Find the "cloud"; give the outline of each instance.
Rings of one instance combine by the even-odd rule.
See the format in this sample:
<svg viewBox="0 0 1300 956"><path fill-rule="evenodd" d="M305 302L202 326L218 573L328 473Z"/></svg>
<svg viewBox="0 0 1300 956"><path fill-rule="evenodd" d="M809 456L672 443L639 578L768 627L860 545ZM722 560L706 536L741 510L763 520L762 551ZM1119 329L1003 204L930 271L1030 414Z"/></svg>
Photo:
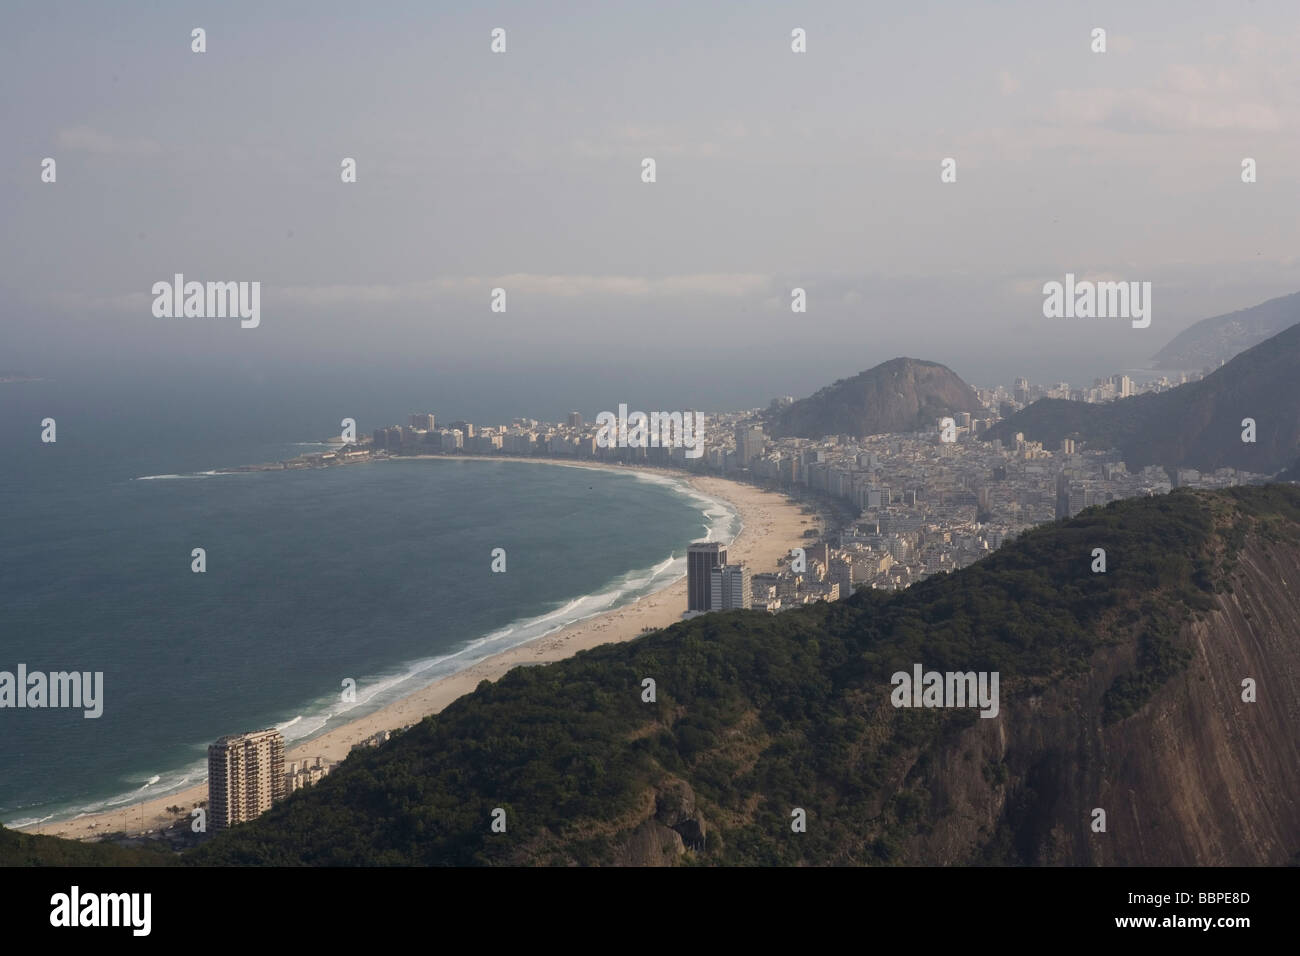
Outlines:
<svg viewBox="0 0 1300 956"><path fill-rule="evenodd" d="M100 132L85 126L60 129L57 135L58 145L62 148L102 155L138 156L155 154L161 151L161 145L154 140L144 139L124 139Z"/></svg>
<svg viewBox="0 0 1300 956"><path fill-rule="evenodd" d="M1224 131L1277 132L1285 127L1279 110L1264 103L1243 101L1232 97L1172 89L1140 90L1103 89L1058 91L1047 113L1049 122L1064 126L1102 126L1121 131L1179 133ZM1181 82L1189 83L1190 73L1184 76Z"/></svg>
<svg viewBox="0 0 1300 956"><path fill-rule="evenodd" d="M627 124L608 129L595 141L584 138L570 143L570 152L575 158L604 161L633 154L639 157L657 157L662 156L708 158L720 156L722 147L711 138L702 138L697 141L685 137L690 133L685 130ZM747 132L743 122L731 120L722 123L710 132L710 137L720 133L729 140L743 139Z"/></svg>
<svg viewBox="0 0 1300 956"><path fill-rule="evenodd" d="M1228 132L1273 133L1290 130L1289 118L1300 105L1300 63L1292 55L1300 34L1281 36L1244 26L1230 36L1204 36L1202 45L1210 57L1202 62L1173 63L1141 85L1128 89L1104 88L1058 90L1042 118L1050 124L1069 127L1100 126L1126 132L1178 133Z"/></svg>
<svg viewBox="0 0 1300 956"><path fill-rule="evenodd" d="M405 283L282 285L262 281L262 294L265 301L314 309L357 308L380 306L429 305L441 300L488 299L492 288L503 287L510 296L560 300L613 298L652 301L658 299L705 298L742 299L771 292L774 280L771 276L755 274L685 274L653 277L518 273L498 276L457 276ZM98 313L147 313L154 296L141 290L111 294L91 294L57 289L43 300L64 310L90 315ZM200 281L257 278L199 274L186 274L186 281ZM171 281L171 274L157 276L160 281Z"/></svg>
<svg viewBox="0 0 1300 956"><path fill-rule="evenodd" d="M427 303L444 296L487 296L492 288L502 287L511 295L524 295L534 298L572 299L577 298L637 298L641 299L695 297L743 298L769 289L772 277L755 274L686 274L657 277L517 273L499 276L463 276L409 283L283 287L279 289L264 287L268 298L277 297L293 303L316 307Z"/></svg>
<svg viewBox="0 0 1300 956"><path fill-rule="evenodd" d="M148 315L154 298L153 294L146 292L133 292L114 295L97 295L57 289L44 296L46 302L58 309L65 312L89 318L95 314Z"/></svg>

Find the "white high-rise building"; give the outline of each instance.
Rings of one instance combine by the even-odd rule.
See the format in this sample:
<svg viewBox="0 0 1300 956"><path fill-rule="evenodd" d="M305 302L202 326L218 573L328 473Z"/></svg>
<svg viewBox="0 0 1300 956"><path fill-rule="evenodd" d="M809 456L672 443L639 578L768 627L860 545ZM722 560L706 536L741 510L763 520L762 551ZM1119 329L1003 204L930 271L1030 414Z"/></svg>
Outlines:
<svg viewBox="0 0 1300 956"><path fill-rule="evenodd" d="M745 564L714 567L711 571L710 610L747 609L751 607L751 575Z"/></svg>
<svg viewBox="0 0 1300 956"><path fill-rule="evenodd" d="M213 829L223 829L256 818L287 793L287 782L284 770L284 740L279 731L272 729L223 737L208 747L208 818Z"/></svg>
<svg viewBox="0 0 1300 956"><path fill-rule="evenodd" d="M758 426L746 425L738 425L735 430L736 450L739 467L746 467L756 457L763 453L765 438L762 428Z"/></svg>

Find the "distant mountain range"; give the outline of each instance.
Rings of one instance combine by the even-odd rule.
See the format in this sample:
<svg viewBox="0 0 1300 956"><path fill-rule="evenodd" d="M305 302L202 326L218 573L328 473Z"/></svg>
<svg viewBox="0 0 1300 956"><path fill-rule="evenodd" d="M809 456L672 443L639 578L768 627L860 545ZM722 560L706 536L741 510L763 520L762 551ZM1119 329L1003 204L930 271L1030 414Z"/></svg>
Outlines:
<svg viewBox="0 0 1300 956"><path fill-rule="evenodd" d="M970 865L1282 865L1300 860L1300 763L1293 705L1300 696L1300 591L1280 583L1300 579L1300 487L1272 485L1129 499L1031 530L976 564L894 593L862 589L847 600L799 607L776 615L747 610L704 615L627 643L605 645L547 666L516 668L376 748L353 753L318 784L295 793L252 822L220 834L179 860L197 865ZM966 705L899 707L896 678L919 667L941 673L999 674L997 714ZM98 847L0 833L0 863L119 862ZM1106 549L1107 573L1089 571L1095 548ZM657 700L643 700L644 678L656 679Z"/></svg>
<svg viewBox="0 0 1300 956"><path fill-rule="evenodd" d="M937 363L908 358L895 358L850 378L840 380L810 396L785 406L772 405L764 415L764 430L774 437L820 438L829 435L847 435L858 437L895 432L905 432L936 425L938 417L964 411L979 413L983 407L973 389L947 367Z"/></svg>
<svg viewBox="0 0 1300 956"><path fill-rule="evenodd" d="M1268 301L1246 309L1202 320L1179 334L1152 358L1154 367L1160 369L1193 370L1217 367L1242 352L1300 322L1300 292Z"/></svg>
<svg viewBox="0 0 1300 956"><path fill-rule="evenodd" d="M1118 448L1130 468L1151 465L1208 469L1231 467L1271 476L1295 462L1300 452L1300 325L1295 325L1237 356L1204 379L1157 394L1147 394L1100 405L1054 399L1041 400L993 427L983 437L1011 442L1017 432L1055 449L1063 438L1074 437L1094 447ZM1244 418L1255 420L1256 442L1242 441Z"/></svg>

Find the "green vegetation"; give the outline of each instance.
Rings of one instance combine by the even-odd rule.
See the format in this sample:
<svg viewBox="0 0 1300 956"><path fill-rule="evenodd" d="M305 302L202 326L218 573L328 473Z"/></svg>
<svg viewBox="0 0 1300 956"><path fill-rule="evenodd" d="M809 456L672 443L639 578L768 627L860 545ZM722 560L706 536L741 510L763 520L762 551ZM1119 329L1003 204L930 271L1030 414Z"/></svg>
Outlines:
<svg viewBox="0 0 1300 956"><path fill-rule="evenodd" d="M1167 680L1183 670L1192 659L1192 651L1179 646L1172 639L1147 632L1143 634L1139 642L1138 671L1117 677L1103 698L1103 720L1105 724L1112 724L1137 712Z"/></svg>
<svg viewBox="0 0 1300 956"><path fill-rule="evenodd" d="M120 847L105 843L88 843L47 836L31 835L0 826L0 866L158 866L174 864L177 858L167 846L151 844L138 849Z"/></svg>

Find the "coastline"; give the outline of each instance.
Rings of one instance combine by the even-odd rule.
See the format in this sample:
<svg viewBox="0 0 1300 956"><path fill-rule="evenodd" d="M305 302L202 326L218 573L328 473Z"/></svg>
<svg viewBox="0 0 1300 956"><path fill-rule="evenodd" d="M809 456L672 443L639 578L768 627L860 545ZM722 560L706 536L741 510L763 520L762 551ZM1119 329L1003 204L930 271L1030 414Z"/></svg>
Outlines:
<svg viewBox="0 0 1300 956"><path fill-rule="evenodd" d="M483 659L458 672L443 677L372 712L287 749L286 763L321 756L333 763L344 760L353 745L383 730L397 730L438 712L462 695L472 692L482 680L495 681L515 666L555 662L599 645L636 639L646 629L659 630L679 621L686 608L686 580L682 576L666 586L624 606L597 614ZM555 466L637 473L653 477L678 479L707 497L726 502L738 514L741 526L737 536L728 546L730 561L746 563L755 572L776 570L777 560L807 541L802 537L808 518L797 505L781 494L722 478L668 469L653 469L615 464L506 456L426 455L395 458L530 462ZM133 836L155 832L188 818L189 809L207 798L207 781L145 801L60 821L56 820L22 828L21 832L85 840L122 832ZM183 808L180 814L168 812L170 805Z"/></svg>

